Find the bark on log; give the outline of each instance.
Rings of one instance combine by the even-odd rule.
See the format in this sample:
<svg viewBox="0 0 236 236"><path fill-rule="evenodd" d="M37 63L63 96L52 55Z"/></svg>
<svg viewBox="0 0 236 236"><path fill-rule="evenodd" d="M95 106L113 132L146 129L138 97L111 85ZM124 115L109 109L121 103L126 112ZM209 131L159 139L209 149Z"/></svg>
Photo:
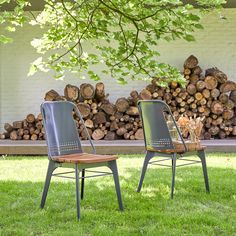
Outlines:
<svg viewBox="0 0 236 236"><path fill-rule="evenodd" d="M115 120L111 122L110 127L110 131L114 131L118 129L119 128L117 122Z"/></svg>
<svg viewBox="0 0 236 236"><path fill-rule="evenodd" d="M18 138L17 131L13 130L10 134L10 139L13 140L17 140Z"/></svg>
<svg viewBox="0 0 236 236"><path fill-rule="evenodd" d="M224 110L222 115L223 119L228 120L232 119L234 116L234 111L232 110Z"/></svg>
<svg viewBox="0 0 236 236"><path fill-rule="evenodd" d="M197 75L194 74L190 76L189 81L190 79L190 84L196 85L197 83L200 79L201 78Z"/></svg>
<svg viewBox="0 0 236 236"><path fill-rule="evenodd" d="M187 91L190 95L194 95L197 91L196 86L193 84L189 84L187 87Z"/></svg>
<svg viewBox="0 0 236 236"><path fill-rule="evenodd" d="M79 88L76 86L69 84L67 84L64 90L64 96L68 99L66 100L72 101L76 101L79 97Z"/></svg>
<svg viewBox="0 0 236 236"><path fill-rule="evenodd" d="M221 84L226 82L227 80L227 75L221 71L217 68L216 67L214 68L210 68L206 70L205 75L206 76L212 76L216 78L219 83L221 83Z"/></svg>
<svg viewBox="0 0 236 236"><path fill-rule="evenodd" d="M116 134L119 136L123 136L126 132L127 134L127 130L123 127L119 128L116 132Z"/></svg>
<svg viewBox="0 0 236 236"><path fill-rule="evenodd" d="M144 136L143 129L141 128L137 130L135 134L135 139L138 140L143 140L144 138Z"/></svg>
<svg viewBox="0 0 236 236"><path fill-rule="evenodd" d="M225 108L229 109L233 109L235 107L235 103L231 100L230 99L224 104L225 106Z"/></svg>
<svg viewBox="0 0 236 236"><path fill-rule="evenodd" d="M210 134L214 136L218 134L220 130L218 126L212 126L208 131Z"/></svg>
<svg viewBox="0 0 236 236"><path fill-rule="evenodd" d="M236 90L232 91L231 92L229 97L236 105Z"/></svg>
<svg viewBox="0 0 236 236"><path fill-rule="evenodd" d="M26 117L26 121L29 123L33 123L35 120L35 116L32 114L28 114Z"/></svg>
<svg viewBox="0 0 236 236"><path fill-rule="evenodd" d="M87 100L88 99L93 99L95 94L95 92L94 87L90 84L84 83L86 84L81 84L80 89L80 95L83 99Z"/></svg>
<svg viewBox="0 0 236 236"><path fill-rule="evenodd" d="M228 95L223 93L224 94L220 94L219 99L219 101L223 103L223 104L227 103L229 99Z"/></svg>
<svg viewBox="0 0 236 236"><path fill-rule="evenodd" d="M226 81L225 83L220 86L220 91L221 93L225 93L229 92L234 91L236 90L236 83L232 81Z"/></svg>
<svg viewBox="0 0 236 236"><path fill-rule="evenodd" d="M39 137L35 134L32 134L30 139L33 141L36 141L38 138Z"/></svg>
<svg viewBox="0 0 236 236"><path fill-rule="evenodd" d="M198 81L196 85L197 91L201 91L200 92L206 87L206 83L203 81Z"/></svg>
<svg viewBox="0 0 236 236"><path fill-rule="evenodd" d="M131 106L130 106L126 112L128 115L134 116L138 116L139 115L139 111L137 107Z"/></svg>
<svg viewBox="0 0 236 236"><path fill-rule="evenodd" d="M95 140L100 140L105 136L104 132L100 129L95 129L97 130L94 130L92 134L92 138Z"/></svg>
<svg viewBox="0 0 236 236"><path fill-rule="evenodd" d="M215 115L219 115L223 113L224 109L222 103L218 101L214 101L213 103L212 101L211 108L212 113L217 114Z"/></svg>
<svg viewBox="0 0 236 236"><path fill-rule="evenodd" d="M4 128L9 134L13 129L13 128L11 124L7 123L4 124Z"/></svg>
<svg viewBox="0 0 236 236"><path fill-rule="evenodd" d="M193 55L192 55L188 57L184 63L184 67L187 68L193 69L194 68L198 65L198 59Z"/></svg>
<svg viewBox="0 0 236 236"><path fill-rule="evenodd" d="M86 127L92 129L94 126L93 121L90 119L86 119L85 122L84 122Z"/></svg>
<svg viewBox="0 0 236 236"><path fill-rule="evenodd" d="M77 104L77 107L81 114L83 118L85 118L89 116L90 112L90 106L87 104L81 102Z"/></svg>
<svg viewBox="0 0 236 236"><path fill-rule="evenodd" d="M201 67L197 66L192 69L192 74L199 75L203 72L202 71Z"/></svg>
<svg viewBox="0 0 236 236"><path fill-rule="evenodd" d="M211 90L217 87L218 83L216 78L212 76L207 76L204 81L205 81L206 87L207 89Z"/></svg>
<svg viewBox="0 0 236 236"><path fill-rule="evenodd" d="M151 100L152 96L151 92L146 89L144 89L140 92L139 97L143 100Z"/></svg>
<svg viewBox="0 0 236 236"><path fill-rule="evenodd" d="M105 103L101 105L101 108L106 114L111 115L115 114L116 110L116 109L115 105L114 105L110 103Z"/></svg>
<svg viewBox="0 0 236 236"><path fill-rule="evenodd" d="M107 122L105 113L103 112L98 112L98 113L94 115L93 120L94 124L96 125L103 124Z"/></svg>
<svg viewBox="0 0 236 236"><path fill-rule="evenodd" d="M101 82L100 82L96 84L95 89L95 98L99 101L103 100L105 97L105 85Z"/></svg>
<svg viewBox="0 0 236 236"><path fill-rule="evenodd" d="M14 121L12 126L13 126L14 129L19 129L23 127L23 122L21 121Z"/></svg>
<svg viewBox="0 0 236 236"><path fill-rule="evenodd" d="M210 98L210 91L208 89L204 89L202 92L203 96L207 99Z"/></svg>
<svg viewBox="0 0 236 236"><path fill-rule="evenodd" d="M5 132L1 134L0 133L0 138L1 140L6 139L8 139L10 136L10 134L6 132Z"/></svg>
<svg viewBox="0 0 236 236"><path fill-rule="evenodd" d="M108 131L108 132L104 138L106 140L114 140L118 138L115 132L111 131Z"/></svg>
<svg viewBox="0 0 236 236"><path fill-rule="evenodd" d="M61 100L61 95L60 97L59 93L52 89L53 90L48 91L45 95L44 100L47 101L56 101Z"/></svg>
<svg viewBox="0 0 236 236"><path fill-rule="evenodd" d="M220 93L220 91L216 88L212 90L211 91L211 96L215 99L217 99L219 97Z"/></svg>
<svg viewBox="0 0 236 236"><path fill-rule="evenodd" d="M121 98L117 99L117 100L115 104L116 108L118 112L126 112L129 107L129 103L126 98Z"/></svg>

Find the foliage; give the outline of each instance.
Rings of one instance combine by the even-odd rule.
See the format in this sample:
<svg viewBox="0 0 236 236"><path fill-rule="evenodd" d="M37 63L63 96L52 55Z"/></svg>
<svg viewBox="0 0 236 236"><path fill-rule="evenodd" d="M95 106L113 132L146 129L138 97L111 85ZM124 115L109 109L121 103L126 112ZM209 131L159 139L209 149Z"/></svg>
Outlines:
<svg viewBox="0 0 236 236"><path fill-rule="evenodd" d="M134 80L156 78L160 78L159 83L164 86L170 81L178 81L182 83L185 81L177 69L169 65L159 61L158 43L162 40L169 41L179 39L183 39L187 41L194 41L193 31L203 28L200 21L202 15L214 9L219 9L226 0L196 0L194 6L190 4L184 4L182 0L147 0L143 1L139 0L82 0L70 1L62 0L58 1L54 0L46 0L44 10L36 16L30 11L31 15L25 16L24 9L26 5L31 5L25 0L15 0L17 4L13 12L3 12L1 16L1 23L7 22L7 30L14 31L16 26L24 24L27 21L34 26L40 26L44 31L43 35L39 38L33 40L32 44L42 56L33 62L29 74L30 76L39 70L47 71L52 68L55 72L55 77L60 78L68 71L74 73L81 72L85 72L94 80L99 80L102 75L94 73L97 64L102 69L102 73L106 74L110 73L112 77L117 78L118 83L126 83L126 78L130 78ZM0 41L5 43L11 40L2 35ZM10 0L1 0L0 5L5 4L10 2Z"/></svg>

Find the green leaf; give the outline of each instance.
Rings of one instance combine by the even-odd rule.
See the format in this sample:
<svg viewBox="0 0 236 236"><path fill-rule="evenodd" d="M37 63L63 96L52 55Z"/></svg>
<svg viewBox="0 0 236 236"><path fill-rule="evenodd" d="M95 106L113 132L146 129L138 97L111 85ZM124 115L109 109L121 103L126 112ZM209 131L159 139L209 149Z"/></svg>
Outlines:
<svg viewBox="0 0 236 236"><path fill-rule="evenodd" d="M194 26L198 29L204 29L204 27L200 24L195 24Z"/></svg>
<svg viewBox="0 0 236 236"><path fill-rule="evenodd" d="M185 34L184 39L190 42L193 41L195 41L195 39L193 35L186 35Z"/></svg>
<svg viewBox="0 0 236 236"><path fill-rule="evenodd" d="M12 38L7 37L3 35L0 35L0 42L4 44L11 43L13 41Z"/></svg>

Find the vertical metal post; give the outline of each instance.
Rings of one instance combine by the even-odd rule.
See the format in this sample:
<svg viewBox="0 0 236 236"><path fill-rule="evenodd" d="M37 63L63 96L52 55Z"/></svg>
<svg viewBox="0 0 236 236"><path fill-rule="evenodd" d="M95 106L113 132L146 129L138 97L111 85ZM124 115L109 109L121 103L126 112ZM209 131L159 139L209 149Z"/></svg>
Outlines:
<svg viewBox="0 0 236 236"><path fill-rule="evenodd" d="M77 217L79 221L80 218L80 203L79 188L79 174L78 165L76 162L75 167L75 171L76 187L76 197L77 213Z"/></svg>

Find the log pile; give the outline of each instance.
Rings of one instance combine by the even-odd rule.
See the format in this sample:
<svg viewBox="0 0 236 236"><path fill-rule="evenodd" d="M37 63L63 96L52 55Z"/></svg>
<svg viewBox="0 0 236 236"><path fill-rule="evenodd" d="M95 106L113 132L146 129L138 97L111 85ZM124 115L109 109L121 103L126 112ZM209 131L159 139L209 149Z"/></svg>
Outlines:
<svg viewBox="0 0 236 236"><path fill-rule="evenodd" d="M104 84L100 82L93 86L87 83L82 84L78 87L70 84L66 85L63 96L54 90L48 91L45 95L45 101L54 101L67 100L75 103L82 115L86 126L91 136L95 140L99 140L103 139L107 140L124 139L128 140L143 139L143 133L141 119L140 121L137 105L138 100L146 100L155 99L164 100L170 107L173 114L177 120L184 115L187 117L200 117L203 124L201 139L220 138L224 138L232 136L236 136L236 120L235 116L236 108L236 84L228 79L225 73L216 68L207 69L204 74L198 63L198 59L192 55L185 61L183 74L187 81L185 89L175 82L170 83L168 88L164 88L157 85L157 79L155 79L140 92L136 91L131 91L130 96L117 99L114 104L110 102L106 93ZM13 122L13 124L5 124L5 130L7 131L0 135L0 139L5 139L9 138L13 140L31 140L44 139L44 133L41 114L36 117L32 114L28 114L25 120ZM86 133L82 124L78 117L75 116L79 134L82 139L87 139ZM185 138L189 135L186 131Z"/></svg>
<svg viewBox="0 0 236 236"><path fill-rule="evenodd" d="M32 141L39 140L44 140L45 138L45 133L43 127L42 119L42 115L40 114L36 117L32 114L28 114L24 120L16 121L15 121L11 124L7 123L6 122L4 126L5 132L1 134L0 135L0 139L6 139L10 138L12 140L34 140Z"/></svg>

